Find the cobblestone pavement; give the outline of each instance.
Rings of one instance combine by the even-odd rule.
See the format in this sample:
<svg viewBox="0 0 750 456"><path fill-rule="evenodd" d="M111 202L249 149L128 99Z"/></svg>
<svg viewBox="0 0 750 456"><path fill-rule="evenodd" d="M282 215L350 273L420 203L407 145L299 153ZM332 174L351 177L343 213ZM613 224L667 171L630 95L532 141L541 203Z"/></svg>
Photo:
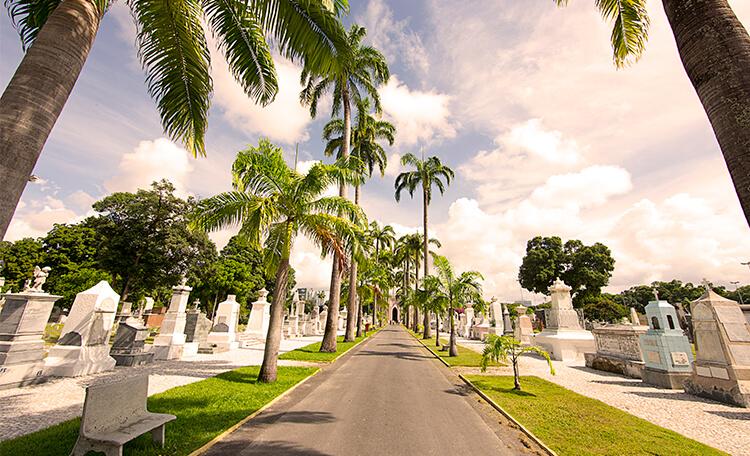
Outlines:
<svg viewBox="0 0 750 456"><path fill-rule="evenodd" d="M42 384L4 390L0 390L0 441L37 431L81 415L86 386L96 383L119 380L146 372L150 373L149 396L175 387L192 383L238 367L261 364L264 346L260 343L249 348L236 349L229 352L213 355L200 354L184 360L176 361L156 361L149 365L133 367L116 367L113 371L72 378L54 378ZM322 340L322 336L316 336L282 340L280 352L286 352ZM279 365L304 365L309 363L289 361L280 361Z"/></svg>
<svg viewBox="0 0 750 456"><path fill-rule="evenodd" d="M681 390L669 390L648 386L638 379L633 379L609 373L586 368L583 360L571 363L553 361L556 372L554 376L550 375L546 362L542 358L527 356L521 360L521 374L538 376L581 394L601 401L658 425L737 456L750 454L750 410L726 405L687 394ZM483 346L480 341L459 339L459 343L480 353ZM491 373L513 374L509 368L493 369ZM462 373L480 373L478 369L461 369Z"/></svg>

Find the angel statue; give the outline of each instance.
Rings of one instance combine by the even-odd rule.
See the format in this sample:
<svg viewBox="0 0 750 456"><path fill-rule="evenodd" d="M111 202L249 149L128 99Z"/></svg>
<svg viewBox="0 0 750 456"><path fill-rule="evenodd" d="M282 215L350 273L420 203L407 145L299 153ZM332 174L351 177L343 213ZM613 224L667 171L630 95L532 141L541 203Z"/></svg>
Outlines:
<svg viewBox="0 0 750 456"><path fill-rule="evenodd" d="M32 286L29 291L43 293L44 291L42 288L43 284L45 283L51 269L50 267L39 268L39 266L35 266L33 274L34 278L34 282Z"/></svg>

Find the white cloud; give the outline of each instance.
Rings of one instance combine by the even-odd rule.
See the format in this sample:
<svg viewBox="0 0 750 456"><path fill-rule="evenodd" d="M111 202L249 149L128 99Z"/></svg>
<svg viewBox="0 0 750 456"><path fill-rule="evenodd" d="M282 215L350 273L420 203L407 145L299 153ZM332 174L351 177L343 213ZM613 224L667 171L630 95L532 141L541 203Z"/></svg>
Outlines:
<svg viewBox="0 0 750 456"><path fill-rule="evenodd" d="M163 179L167 179L174 185L179 196L186 196L188 179L193 169L192 156L183 148L166 138L160 138L152 141L145 140L140 142L134 150L123 155L117 169L117 174L104 182L104 186L109 192L122 191L133 192L140 188L148 189L152 182Z"/></svg>
<svg viewBox="0 0 750 456"><path fill-rule="evenodd" d="M97 198L82 190L78 190L70 194L66 199L74 206L80 210L86 210L90 209L92 204L97 200Z"/></svg>
<svg viewBox="0 0 750 456"><path fill-rule="evenodd" d="M400 161L401 159L401 155L397 153L394 153L389 156L386 167L384 171L384 175L391 177L396 177L401 171L401 165Z"/></svg>
<svg viewBox="0 0 750 456"><path fill-rule="evenodd" d="M528 200L541 207L562 207L572 211L577 211L581 208L602 204L611 196L625 194L633 188L630 175L623 167L595 165L573 173L551 176L544 185L534 190Z"/></svg>
<svg viewBox="0 0 750 456"><path fill-rule="evenodd" d="M250 100L231 74L223 57L218 51L213 51L212 74L214 85L214 103L222 112L223 117L234 127L248 134L268 137L271 141L289 144L306 141L309 137L307 129L312 120L308 109L300 105L299 94L302 89L300 82L301 69L289 61L276 57L275 61L279 90L274 101L266 106L259 105ZM324 106L319 106L319 112L326 112Z"/></svg>
<svg viewBox="0 0 750 456"><path fill-rule="evenodd" d="M13 241L27 237L40 237L45 235L51 229L54 224L69 223L79 220L81 217L73 211L65 207L64 203L60 200L51 197L47 197L41 200L34 200L27 206L18 210L12 220L4 239L8 241Z"/></svg>
<svg viewBox="0 0 750 456"><path fill-rule="evenodd" d="M388 117L395 125L397 132L396 141L398 146L409 146L421 142L431 142L443 138L453 138L456 134L456 130L450 118L450 111L449 106L451 98L447 95L431 91L412 90L400 81L396 75L392 75L388 83L379 89L383 109Z"/></svg>
<svg viewBox="0 0 750 456"><path fill-rule="evenodd" d="M509 133L500 138L500 142L505 144L509 147L515 147L528 152L550 162L555 163L574 164L579 161L580 157L579 147L576 141L568 139L564 140L561 131L544 130L541 119L531 119L526 122L518 125L511 129Z"/></svg>
<svg viewBox="0 0 750 456"><path fill-rule="evenodd" d="M402 62L408 67L424 75L428 73L430 67L428 54L419 35L409 28L408 20L396 20L392 10L381 0L370 0L365 11L356 21L363 25L368 31L367 39L389 59L397 59Z"/></svg>

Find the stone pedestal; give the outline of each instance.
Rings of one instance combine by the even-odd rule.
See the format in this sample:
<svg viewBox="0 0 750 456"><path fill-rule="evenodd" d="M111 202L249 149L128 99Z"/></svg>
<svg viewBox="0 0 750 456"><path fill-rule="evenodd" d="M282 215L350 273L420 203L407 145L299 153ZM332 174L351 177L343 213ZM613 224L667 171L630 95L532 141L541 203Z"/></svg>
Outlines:
<svg viewBox="0 0 750 456"><path fill-rule="evenodd" d="M168 310L161 325L159 333L155 339L152 350L154 353L154 358L158 360L180 359L182 357L186 338L184 333L186 321L186 311L190 292L192 288L185 285L184 281L180 285L173 287L173 293Z"/></svg>
<svg viewBox="0 0 750 456"><path fill-rule="evenodd" d="M472 305L467 305L464 310L464 314L466 317L466 323L463 329L457 333L464 338L469 338L471 334L471 330L474 320L474 310ZM448 332L450 330L449 325L449 321L448 324L444 326Z"/></svg>
<svg viewBox="0 0 750 456"><path fill-rule="evenodd" d="M596 328L592 331L595 340L596 352L584 354L586 366L594 369L621 374L633 378L642 378L645 365L641 351L640 336L646 333L647 327L643 326L621 325L609 325Z"/></svg>
<svg viewBox="0 0 750 456"><path fill-rule="evenodd" d="M149 329L141 324L139 320L134 318L130 318L119 324L112 347L110 351L110 356L115 359L116 365L123 366L134 366L146 364L153 362L154 353L144 351L145 341L148 337L149 333Z"/></svg>
<svg viewBox="0 0 750 456"><path fill-rule="evenodd" d="M249 317L248 323L241 337L243 347L247 344L244 342L252 338L256 341L265 341L267 336L270 322L270 309L271 305L267 300L268 290L260 290L258 299L253 303Z"/></svg>
<svg viewBox="0 0 750 456"><path fill-rule="evenodd" d="M199 310L196 305L196 307L187 311L186 316L185 334L186 339L183 351L183 357L193 356L197 354L200 348L206 346L207 338L212 326L211 320L207 318L205 314Z"/></svg>
<svg viewBox="0 0 750 456"><path fill-rule="evenodd" d="M688 339L679 325L679 319L675 308L666 301L651 301L645 308L647 320L649 324L648 330L644 335L640 336L641 348L645 362L643 377L644 382L665 388L676 389L682 389L684 381L689 377L692 371L691 364L693 360L692 350Z"/></svg>
<svg viewBox="0 0 750 456"><path fill-rule="evenodd" d="M524 345L529 345L533 336L533 326L530 317L526 313L527 308L523 306L518 306L516 309L518 315L514 329L514 337Z"/></svg>
<svg viewBox="0 0 750 456"><path fill-rule="evenodd" d="M543 331L534 337L534 343L542 347L549 352L551 358L555 360L569 361L581 357L583 353L595 351L594 335L589 331L585 331L581 326L577 313L573 308L570 292L571 288L558 279L549 289L551 293L551 308L548 315L547 326Z"/></svg>
<svg viewBox="0 0 750 456"><path fill-rule="evenodd" d="M345 308L339 312L337 330L341 331L345 330L346 326L346 322L348 314L348 310L345 306Z"/></svg>
<svg viewBox="0 0 750 456"><path fill-rule="evenodd" d="M691 375L684 383L685 392L744 407L750 407L750 327L737 303L722 297L708 289L702 297L691 303L691 313L695 339L696 357Z"/></svg>
<svg viewBox="0 0 750 456"><path fill-rule="evenodd" d="M236 295L228 295L227 299L218 305L213 327L207 338L206 345L216 348L214 352L224 352L238 348L239 344L236 336L236 327L238 322L240 307L239 303L235 299Z"/></svg>
<svg viewBox="0 0 750 456"><path fill-rule="evenodd" d="M114 322L119 300L119 296L106 281L102 281L88 290L78 293L72 306L70 312L57 343L50 351L45 363L45 375L67 377L72 377L112 370L117 362L110 355L109 338Z"/></svg>
<svg viewBox="0 0 750 456"><path fill-rule="evenodd" d="M0 313L0 389L21 386L43 381L44 359L44 349L43 334L54 304L61 297L44 293L36 293L30 292L13 294L9 293L4 295L5 303Z"/></svg>
<svg viewBox="0 0 750 456"><path fill-rule="evenodd" d="M489 307L490 315L490 333L500 336L502 336L505 330L505 323L503 317L503 307L501 303L497 302L491 302ZM494 326L491 325L494 323Z"/></svg>

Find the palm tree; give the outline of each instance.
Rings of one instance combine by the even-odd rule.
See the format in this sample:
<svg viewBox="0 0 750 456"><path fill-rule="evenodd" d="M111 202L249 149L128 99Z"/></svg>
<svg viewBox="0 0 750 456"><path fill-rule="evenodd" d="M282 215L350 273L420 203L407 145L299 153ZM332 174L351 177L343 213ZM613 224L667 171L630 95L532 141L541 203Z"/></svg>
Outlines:
<svg viewBox="0 0 750 456"><path fill-rule="evenodd" d="M409 262L414 268L414 292L419 288L419 273L422 251L422 237L417 233L405 235L403 247L402 247L404 255L409 255L413 258ZM408 303L414 310L413 318L411 319L412 329L416 333L419 329L418 327L419 323L419 306L413 305L415 301L411 298Z"/></svg>
<svg viewBox="0 0 750 456"><path fill-rule="evenodd" d="M250 2L238 0L165 1L127 0L138 29L138 54L144 67L149 92L157 104L164 130L171 138L182 142L195 155L205 155L204 138L212 88L209 51L203 25L205 21L218 43L234 76L250 98L264 105L273 101L278 89L277 77L266 35L272 36L281 54L317 71L326 72L336 67L340 49L346 50L346 33L337 16L348 8L348 0L336 0L329 11L321 2L305 0L257 0ZM19 34L26 53L0 100L0 181L4 185L0 198L0 239L4 236L19 200L47 139L72 91L92 47L102 19L113 0L6 0L5 4Z"/></svg>
<svg viewBox="0 0 750 456"><path fill-rule="evenodd" d="M442 164L439 158L435 156L420 159L409 153L402 157L401 162L403 166L412 165L416 170L404 172L398 175L395 184L395 200L400 202L401 192L406 189L412 198L417 187L421 185L423 198L423 238L424 276L429 275L428 262L428 208L432 195L432 187L436 186L442 195L454 176L454 170ZM425 325L425 335L429 338L429 316L427 312L424 317Z"/></svg>
<svg viewBox="0 0 750 456"><path fill-rule="evenodd" d="M750 224L750 117L747 112L750 102L750 36L731 8L727 0L706 0L696 1L674 0L662 0L684 68L705 110L721 149L747 222ZM638 59L644 51L648 36L649 20L646 0L597 0L596 4L605 19L615 21L611 37L615 62L619 67ZM566 5L569 0L555 0L558 5Z"/></svg>
<svg viewBox="0 0 750 456"><path fill-rule="evenodd" d="M359 103L363 99L368 97L372 99L377 113L382 111L377 87L389 79L389 71L385 58L381 52L370 46L363 45L362 41L366 34L366 28L353 24L346 38L346 52L337 54L335 61L336 66L328 71L320 71L316 67L305 66L301 76L301 81L305 86L300 95L300 102L310 108L310 113L313 118L317 115L317 106L320 100L330 90L333 96L332 118L343 112L343 139L341 145L341 156L345 158L349 157L351 137L351 112L352 102ZM354 323L356 315L356 298L357 269L356 261L351 261L349 280L350 292L347 304L348 314L345 341L354 341ZM337 266L340 262L334 261L331 278L330 293L331 307L336 307L340 304L341 272ZM336 352L336 329L335 325L326 327L320 352ZM346 186L342 185L339 189L339 196L346 197Z"/></svg>
<svg viewBox="0 0 750 456"><path fill-rule="evenodd" d="M288 167L283 158L282 151L266 140L261 140L259 146L240 152L233 165L233 190L200 201L193 219L193 225L204 230L216 230L240 225L240 235L247 237L253 246L258 247L264 239L264 260L269 270L275 270L276 278L263 362L257 379L262 382L274 382L277 376L277 363L288 275L290 254L295 239L300 232L321 248L323 255L338 253L337 258L343 261L347 250L351 250L360 240L365 217L361 209L344 198L321 196L330 185L355 182L358 177L357 171L351 167L317 164L305 175L301 175Z"/></svg>
<svg viewBox="0 0 750 456"><path fill-rule="evenodd" d="M425 312L434 312L436 319L436 326L435 343L436 347L440 347L439 324L440 317L447 308L448 303L444 296L441 295L440 290L440 281L438 277L431 275L429 275L423 279L423 288L418 292L422 294L418 299L419 302L425 310Z"/></svg>
<svg viewBox="0 0 750 456"><path fill-rule="evenodd" d="M511 336L498 336L494 334L488 334L485 343L480 364L481 371L485 372L490 361L496 362L506 363L510 360L513 368L514 376L514 390L521 391L520 376L518 362L520 356L526 353L534 353L544 358L548 363L551 374L555 376L555 371L548 353L541 348L534 346L522 346L520 341Z"/></svg>
<svg viewBox="0 0 750 456"><path fill-rule="evenodd" d="M375 262L382 267L388 264L388 261L384 262L381 262L381 253L381 248L386 249L392 248L396 240L395 237L395 233L391 225L386 225L380 227L376 220L370 223L369 232L369 236L375 244ZM377 315L373 313L373 322L377 327Z"/></svg>
<svg viewBox="0 0 750 456"><path fill-rule="evenodd" d="M481 299L482 286L480 282L483 278L479 272L475 271L469 271L456 275L449 261L443 256L433 253L432 255L437 274L436 275L438 285L431 289L434 299L443 300L449 313L450 329L449 356L453 357L458 355L456 340L454 317L455 310L464 307L467 302Z"/></svg>

